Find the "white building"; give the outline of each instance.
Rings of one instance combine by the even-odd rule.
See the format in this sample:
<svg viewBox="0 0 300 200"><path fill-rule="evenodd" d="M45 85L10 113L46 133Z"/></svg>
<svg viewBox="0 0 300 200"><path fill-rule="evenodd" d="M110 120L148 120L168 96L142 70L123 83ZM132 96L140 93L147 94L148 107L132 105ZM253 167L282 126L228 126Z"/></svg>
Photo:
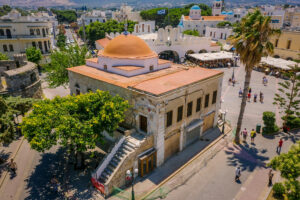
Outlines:
<svg viewBox="0 0 300 200"><path fill-rule="evenodd" d="M82 26L83 20L85 25L89 25L89 24L97 21L98 22L102 22L102 23L106 21L106 16L104 11L96 10L91 10L93 11L84 14L77 20L79 25Z"/></svg>
<svg viewBox="0 0 300 200"><path fill-rule="evenodd" d="M208 37L212 39L213 40L217 40L217 41L221 40L225 40L225 42L227 38L231 35L232 35L232 30L233 32L232 28L228 27L221 28L213 27L206 27L206 30L205 37Z"/></svg>
<svg viewBox="0 0 300 200"><path fill-rule="evenodd" d="M201 36L205 35L205 31L207 26L210 27L216 27L216 25L220 22L225 21L226 17L225 15L213 16L201 16L201 10L199 6L195 5L190 9L190 13L189 16L183 16L182 15L181 20L178 26L181 30L181 31L190 30L196 30L198 31L200 36Z"/></svg>
<svg viewBox="0 0 300 200"><path fill-rule="evenodd" d="M143 21L140 15L140 12L136 11L131 11L133 10L132 7L124 5L122 5L119 11L116 11L112 13L112 19L116 20L120 22L124 21L125 19L138 22L142 22Z"/></svg>
<svg viewBox="0 0 300 200"><path fill-rule="evenodd" d="M285 18L285 10L283 8L279 7L272 6L266 5L264 6L262 6L261 9L262 14L264 14L266 16L270 16L271 18L271 24L272 28L274 28L279 29L283 27L283 23Z"/></svg>
<svg viewBox="0 0 300 200"><path fill-rule="evenodd" d="M147 21L143 22L139 22L139 23L135 25L133 34L135 35L139 35L153 33L155 32L155 21Z"/></svg>
<svg viewBox="0 0 300 200"><path fill-rule="evenodd" d="M165 29L161 28L155 33L141 34L137 34L137 36L145 41L150 48L158 54L161 55L166 52L172 52L174 57L174 62L181 62L185 59L185 55L191 53L205 52L220 51L220 46L216 45L216 43L212 42L210 38L206 37L199 37L187 35L182 34L178 28L166 27ZM96 41L96 46L98 50L105 48L105 46L109 44L109 39L112 39L121 34L115 34L111 33L106 38ZM134 33L138 32L136 31L137 26L136 25Z"/></svg>
<svg viewBox="0 0 300 200"><path fill-rule="evenodd" d="M45 18L34 16L22 16L17 10L13 9L10 13L0 18L0 52L6 54L10 57L13 57L14 54L25 53L25 49L33 46L39 48L43 54L45 53L49 53L52 48L51 41L51 35L52 21L45 17Z"/></svg>
<svg viewBox="0 0 300 200"><path fill-rule="evenodd" d="M221 0L215 0L212 7L212 14L213 16L217 16L221 15L222 7L223 5L221 4L223 4Z"/></svg>

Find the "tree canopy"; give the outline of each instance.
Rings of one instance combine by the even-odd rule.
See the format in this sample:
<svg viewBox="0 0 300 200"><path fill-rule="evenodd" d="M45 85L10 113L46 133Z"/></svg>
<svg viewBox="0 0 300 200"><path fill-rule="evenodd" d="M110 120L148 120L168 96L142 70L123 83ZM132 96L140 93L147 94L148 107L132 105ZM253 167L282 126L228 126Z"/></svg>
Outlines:
<svg viewBox="0 0 300 200"><path fill-rule="evenodd" d="M280 87L278 90L280 92L275 94L274 102L273 104L280 106L281 112L284 112L284 116L282 118L284 121L284 125L285 125L291 128L296 128L300 127L300 106L299 108L300 101L298 97L300 97L300 69L297 65L293 67L292 66L290 71L285 73L285 76L289 78L289 80L286 80L278 83Z"/></svg>
<svg viewBox="0 0 300 200"><path fill-rule="evenodd" d="M186 30L182 32L184 33L183 34L197 36L199 36L199 32L196 30Z"/></svg>
<svg viewBox="0 0 300 200"><path fill-rule="evenodd" d="M189 15L190 9L193 5L198 5L201 9L201 15L204 16L208 16L212 15L212 11L210 7L205 4L189 4L182 8L171 8L163 7L146 10L140 12L141 17L145 20L153 20L155 21L157 26L160 27L164 27L168 25L173 25L171 26L176 27L179 23L181 16L184 15L186 16ZM158 10L159 12L161 10L165 10L165 14L161 15L157 14Z"/></svg>
<svg viewBox="0 0 300 200"><path fill-rule="evenodd" d="M78 45L74 46L70 46L67 48L62 48L60 51L56 50L51 53L50 58L51 59L50 63L45 65L45 70L46 68L47 74L46 79L49 84L50 87L54 88L63 85L61 86L67 85L69 81L67 68L78 66L85 64L85 59L88 58L88 50L85 46L83 47L79 47Z"/></svg>
<svg viewBox="0 0 300 200"><path fill-rule="evenodd" d="M120 22L120 23L115 20L109 20L103 23L98 22L94 22L86 26L85 33L86 31L86 39L88 40L88 44L91 46L92 46L96 45L94 44L96 40L101 39L105 37L105 33L109 33L113 32L114 33L118 32L119 33L124 31L124 22ZM136 23L137 22L129 21L128 22L128 32L133 32L134 30L134 26ZM79 33L83 38L83 28L81 27L79 31Z"/></svg>
<svg viewBox="0 0 300 200"><path fill-rule="evenodd" d="M0 16L3 16L9 13L12 9L11 7L7 5L2 5L4 6L0 7Z"/></svg>
<svg viewBox="0 0 300 200"><path fill-rule="evenodd" d="M76 22L77 20L77 15L75 11L73 10L59 10L51 9L51 11L57 15L57 19L59 23L69 23Z"/></svg>
<svg viewBox="0 0 300 200"><path fill-rule="evenodd" d="M284 153L272 159L270 163L267 164L273 168L273 169L278 170L281 172L281 176L286 179L285 180L285 186L287 193L288 200L296 200L300 198L300 184L298 179L300 175L300 141L298 141L295 145L294 144L288 152L289 153Z"/></svg>
<svg viewBox="0 0 300 200"><path fill-rule="evenodd" d="M28 61L38 64L39 64L39 62L42 58L42 54L40 49L38 49L35 47L30 47L26 49L26 54Z"/></svg>
<svg viewBox="0 0 300 200"><path fill-rule="evenodd" d="M219 22L217 25L217 27L222 28L227 26L230 27L232 26L231 22L227 21L221 21L223 22Z"/></svg>
<svg viewBox="0 0 300 200"><path fill-rule="evenodd" d="M21 127L22 132L30 144L31 148L41 152L48 150L53 146L58 144L68 149L77 153L86 151L95 148L96 143L103 141L102 132L106 131L111 134L125 118L125 112L129 107L128 102L117 95L118 96L111 96L108 92L97 90L94 94L92 92L75 96L58 97L58 96L51 100L47 99L39 102L33 106L33 111L27 116L23 120Z"/></svg>
<svg viewBox="0 0 300 200"><path fill-rule="evenodd" d="M8 56L7 55L0 52L0 60L9 60Z"/></svg>
<svg viewBox="0 0 300 200"><path fill-rule="evenodd" d="M8 144L14 140L16 136L15 119L14 115L18 116L18 115L22 114L23 115L31 109L33 104L40 100L37 100L29 98L13 97L9 97L5 99L1 97L0 98L0 143L4 144Z"/></svg>

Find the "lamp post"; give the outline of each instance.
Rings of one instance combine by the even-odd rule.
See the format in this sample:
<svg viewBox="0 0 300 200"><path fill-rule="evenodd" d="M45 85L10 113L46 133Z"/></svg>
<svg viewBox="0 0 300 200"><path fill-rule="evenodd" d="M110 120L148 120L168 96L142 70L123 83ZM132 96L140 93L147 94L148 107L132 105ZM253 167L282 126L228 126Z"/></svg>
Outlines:
<svg viewBox="0 0 300 200"><path fill-rule="evenodd" d="M133 175L130 170L127 170L126 172L126 176L131 179L132 193L132 198L130 199L135 200L134 188L135 178L138 174L138 170L136 167L133 171Z"/></svg>
<svg viewBox="0 0 300 200"><path fill-rule="evenodd" d="M226 113L229 111L226 110L222 112L223 118L222 132L223 135L225 131L225 127Z"/></svg>

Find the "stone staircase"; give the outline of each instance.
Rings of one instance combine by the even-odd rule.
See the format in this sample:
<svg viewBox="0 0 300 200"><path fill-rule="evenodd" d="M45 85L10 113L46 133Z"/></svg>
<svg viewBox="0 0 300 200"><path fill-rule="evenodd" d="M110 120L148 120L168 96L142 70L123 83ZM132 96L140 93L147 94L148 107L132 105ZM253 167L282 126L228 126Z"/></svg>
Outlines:
<svg viewBox="0 0 300 200"><path fill-rule="evenodd" d="M106 183L115 171L118 166L122 163L122 160L126 158L126 156L133 152L136 148L136 144L135 144L127 137L126 137L116 150L111 152L111 154L107 156L111 158L110 161L105 164L103 162L102 164L106 165L104 169L102 166L102 171L98 173L98 181L104 184Z"/></svg>

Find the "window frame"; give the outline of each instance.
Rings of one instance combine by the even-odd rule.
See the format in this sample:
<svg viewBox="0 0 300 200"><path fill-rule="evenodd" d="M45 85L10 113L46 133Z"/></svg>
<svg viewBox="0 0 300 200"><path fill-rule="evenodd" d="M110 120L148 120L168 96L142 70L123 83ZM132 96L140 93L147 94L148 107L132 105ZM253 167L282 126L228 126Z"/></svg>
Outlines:
<svg viewBox="0 0 300 200"><path fill-rule="evenodd" d="M182 105L178 107L177 110L177 122L178 122L182 121L183 117L183 105ZM181 112L179 112L180 110ZM178 114L180 113L180 115Z"/></svg>
<svg viewBox="0 0 300 200"><path fill-rule="evenodd" d="M190 101L187 105L187 117L188 117L192 116L193 112L193 101Z"/></svg>
<svg viewBox="0 0 300 200"><path fill-rule="evenodd" d="M209 94L206 94L205 97L205 106L203 107L207 108L209 105Z"/></svg>
<svg viewBox="0 0 300 200"><path fill-rule="evenodd" d="M197 98L196 103L196 112L197 112L201 111L202 97L198 97L200 98Z"/></svg>
<svg viewBox="0 0 300 200"><path fill-rule="evenodd" d="M217 91L216 89L213 93L212 102L212 104L215 104L217 100Z"/></svg>
<svg viewBox="0 0 300 200"><path fill-rule="evenodd" d="M171 110L167 112L166 115L166 127L170 127L172 125L173 119L173 110Z"/></svg>

